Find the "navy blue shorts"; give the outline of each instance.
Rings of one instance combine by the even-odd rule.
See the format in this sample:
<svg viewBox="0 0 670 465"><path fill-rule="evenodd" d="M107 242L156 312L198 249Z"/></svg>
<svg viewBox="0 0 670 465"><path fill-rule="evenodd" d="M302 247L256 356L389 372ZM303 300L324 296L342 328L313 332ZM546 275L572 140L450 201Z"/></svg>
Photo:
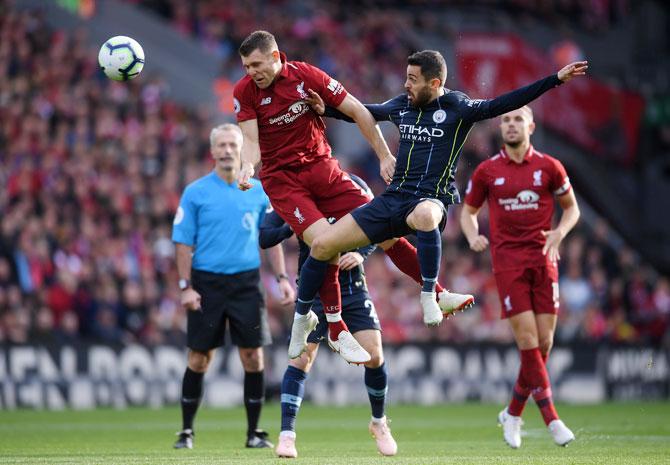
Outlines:
<svg viewBox="0 0 670 465"><path fill-rule="evenodd" d="M342 318L348 327L350 332L353 334L359 331L372 329L381 331L381 327L379 321L376 310L367 290L358 290L351 294L342 296ZM311 309L316 313L319 318L319 322L316 328L308 337L308 342L317 344L325 340L327 333L327 323L321 302L317 296Z"/></svg>
<svg viewBox="0 0 670 465"><path fill-rule="evenodd" d="M437 199L422 197L407 193L388 190L376 197L370 202L351 212L353 218L366 235L372 244L377 244L392 238L399 238L415 232L407 225L406 218L422 200L431 200L440 205L444 213L439 228L441 232L446 224L447 213L444 203Z"/></svg>

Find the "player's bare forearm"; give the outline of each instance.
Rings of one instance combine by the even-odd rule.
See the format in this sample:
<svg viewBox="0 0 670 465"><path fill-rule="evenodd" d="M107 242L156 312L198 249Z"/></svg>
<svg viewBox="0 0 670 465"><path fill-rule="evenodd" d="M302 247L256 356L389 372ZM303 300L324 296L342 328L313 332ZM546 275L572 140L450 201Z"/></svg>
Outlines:
<svg viewBox="0 0 670 465"><path fill-rule="evenodd" d="M392 155L372 114L367 110L363 104L349 93L337 108L340 111L354 120L359 127L363 135L369 143L381 161Z"/></svg>
<svg viewBox="0 0 670 465"><path fill-rule="evenodd" d="M241 167L238 176L238 187L242 190L248 190L253 186L249 181L254 173L254 168L260 161L261 155L260 151L257 120L253 120L243 121L238 124L240 128L243 136L243 141L241 151Z"/></svg>
<svg viewBox="0 0 670 465"><path fill-rule="evenodd" d="M466 204L464 204L461 212L460 221L461 228L472 251L481 252L487 248L489 243L487 238L484 236L479 234L479 226L477 217L479 209Z"/></svg>
<svg viewBox="0 0 670 465"><path fill-rule="evenodd" d="M175 250L176 262L178 274L180 279L191 280L191 273L192 257L193 247L180 243L175 243Z"/></svg>
<svg viewBox="0 0 670 465"><path fill-rule="evenodd" d="M286 270L284 256L283 252L283 248L281 244L278 244L265 250L265 255L269 263L270 267L272 271L275 276L279 276L286 275Z"/></svg>
<svg viewBox="0 0 670 465"><path fill-rule="evenodd" d="M564 237L572 230L579 220L580 214L580 210L573 192L571 191L564 196L566 198L559 198L559 204L563 211L559 223L556 229L560 231L562 236Z"/></svg>

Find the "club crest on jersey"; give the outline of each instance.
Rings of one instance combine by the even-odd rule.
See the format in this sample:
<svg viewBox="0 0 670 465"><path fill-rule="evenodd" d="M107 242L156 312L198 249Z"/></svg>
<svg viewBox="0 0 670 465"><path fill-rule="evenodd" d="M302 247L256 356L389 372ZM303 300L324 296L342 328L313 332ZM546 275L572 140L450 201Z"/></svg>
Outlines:
<svg viewBox="0 0 670 465"><path fill-rule="evenodd" d="M438 124L444 122L446 118L446 113L445 111L440 109L433 113L433 121Z"/></svg>
<svg viewBox="0 0 670 465"><path fill-rule="evenodd" d="M533 186L542 186L542 170L537 170L533 172Z"/></svg>
<svg viewBox="0 0 670 465"><path fill-rule="evenodd" d="M300 97L300 98L304 99L308 98L308 94L305 92L304 87L304 81L298 85L297 84L296 89Z"/></svg>
<svg viewBox="0 0 670 465"><path fill-rule="evenodd" d="M298 207L296 207L293 213L296 218L297 219L299 224L302 224L305 220L305 218L300 211Z"/></svg>

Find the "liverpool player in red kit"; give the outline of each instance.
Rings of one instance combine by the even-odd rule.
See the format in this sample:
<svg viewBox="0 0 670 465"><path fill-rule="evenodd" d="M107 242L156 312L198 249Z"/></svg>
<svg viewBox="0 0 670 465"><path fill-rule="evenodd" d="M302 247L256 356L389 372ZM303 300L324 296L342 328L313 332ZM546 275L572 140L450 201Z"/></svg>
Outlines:
<svg viewBox="0 0 670 465"><path fill-rule="evenodd" d="M500 124L504 146L499 153L478 166L469 182L460 220L462 229L472 251L481 252L487 248L489 240L479 233L477 215L484 202L488 200L490 225L490 238L493 268L502 307L502 317L509 320L520 352L521 366L509 406L499 414L498 420L502 427L505 441L514 449L521 446L521 415L528 397L532 395L555 442L563 447L575 439L574 435L559 418L553 404L550 382L545 364L552 346L559 304L558 273L559 246L562 240L575 225L580 215L575 196L564 168L558 160L535 150L529 141L535 127L531 109L526 106L502 115ZM551 230L555 196L563 212L557 227Z"/></svg>
<svg viewBox="0 0 670 465"><path fill-rule="evenodd" d="M286 56L280 52L273 35L265 31L255 31L244 40L239 50L247 75L237 82L234 89L234 105L239 125L243 132L242 167L238 177L240 188L247 189L256 164L262 160L260 179L275 210L308 245L330 226L328 218L338 219L371 200L341 169L326 140L323 120L307 106L308 91L313 90L322 96L326 104L336 108L354 120L379 157L381 175L389 183L395 170L395 162L370 112L338 82L319 69L304 62L287 61ZM371 358L350 334L341 318L337 259L305 265L324 279L304 292L310 298L298 295L288 357L296 358L305 350L307 336L316 326L317 316L310 310L314 294L319 291L329 325L329 345L350 362L363 364ZM390 241L380 245L401 270L421 283L421 277L415 250L405 239L396 242ZM447 313L460 308L460 304L449 307L457 294L440 295L440 309Z"/></svg>

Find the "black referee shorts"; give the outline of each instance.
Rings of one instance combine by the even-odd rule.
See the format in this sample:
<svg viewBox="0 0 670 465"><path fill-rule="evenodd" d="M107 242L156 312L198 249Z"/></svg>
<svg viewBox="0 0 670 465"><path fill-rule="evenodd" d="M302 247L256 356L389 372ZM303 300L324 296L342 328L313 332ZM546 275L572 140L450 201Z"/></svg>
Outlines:
<svg viewBox="0 0 670 465"><path fill-rule="evenodd" d="M188 311L187 345L190 349L203 352L222 346L225 341L225 330L227 322L229 322L231 340L234 345L244 348L255 348L272 343L267 320L267 310L265 306L264 293L261 287L259 270L255 269L230 275L212 273L198 270L192 270L191 280L193 288L200 294L202 311Z"/></svg>

